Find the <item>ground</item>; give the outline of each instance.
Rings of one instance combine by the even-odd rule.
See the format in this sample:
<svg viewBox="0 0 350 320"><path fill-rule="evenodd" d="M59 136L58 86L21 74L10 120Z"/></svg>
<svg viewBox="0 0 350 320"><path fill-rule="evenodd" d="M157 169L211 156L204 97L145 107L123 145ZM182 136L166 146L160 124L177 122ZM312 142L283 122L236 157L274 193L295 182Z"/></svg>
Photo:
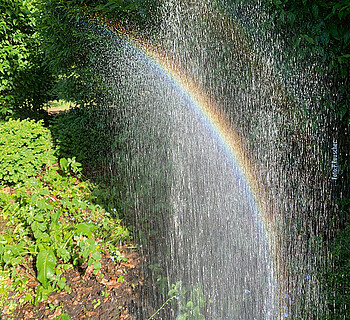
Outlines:
<svg viewBox="0 0 350 320"><path fill-rule="evenodd" d="M125 262L115 263L110 255L106 254L103 256L101 272L104 276L95 276L87 266L87 263L77 270L71 269L66 272L65 276L70 289L69 294L65 291L55 292L50 295L48 301L39 302L37 306L29 303L15 310L12 315L1 319L61 319L67 319L62 316L67 313L70 319L99 319L103 320L116 319L138 319L138 309L141 308L140 301L141 288L144 284L141 267L141 259L137 250L129 245L121 247L120 250L128 260ZM30 280L27 285L34 291L39 284L31 274L24 269L19 271L24 273L23 276L29 277ZM155 311L149 306L148 314L152 314Z"/></svg>

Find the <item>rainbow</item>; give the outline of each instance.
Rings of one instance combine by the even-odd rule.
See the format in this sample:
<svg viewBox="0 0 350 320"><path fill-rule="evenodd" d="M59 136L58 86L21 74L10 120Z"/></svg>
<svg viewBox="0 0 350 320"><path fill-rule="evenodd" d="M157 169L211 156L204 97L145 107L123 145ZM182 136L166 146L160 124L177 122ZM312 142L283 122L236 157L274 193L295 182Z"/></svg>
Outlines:
<svg viewBox="0 0 350 320"><path fill-rule="evenodd" d="M129 34L122 32L121 36L129 50L133 50L138 57L153 70L156 75L176 92L182 98L211 133L235 167L239 169L238 175L242 177L244 186L250 196L250 200L253 205L256 216L254 218L265 240L271 266L271 278L269 282L273 288L276 282L275 278L277 267L276 268L277 252L275 245L274 228L268 215L269 211L267 207L267 203L264 199L264 193L253 172L253 167L243 147L244 143L238 133L219 111L217 104L208 97L175 62L160 50L154 51L154 47L149 45L134 38Z"/></svg>
<svg viewBox="0 0 350 320"><path fill-rule="evenodd" d="M244 142L233 127L223 116L218 110L217 103L209 99L196 85L186 73L177 66L177 64L164 54L155 51L148 45L130 37L126 37L124 33L122 38L127 39L127 44L141 57L145 64L149 65L155 73L166 83L175 90L178 95L182 97L206 126L209 131L213 134L226 153L240 170L240 175L244 178L244 182L249 190L258 211L266 232L266 237L272 241L273 230L270 219L267 215L268 210L266 202L264 198L264 191L260 187L258 182L252 169L252 165L246 150L243 149Z"/></svg>

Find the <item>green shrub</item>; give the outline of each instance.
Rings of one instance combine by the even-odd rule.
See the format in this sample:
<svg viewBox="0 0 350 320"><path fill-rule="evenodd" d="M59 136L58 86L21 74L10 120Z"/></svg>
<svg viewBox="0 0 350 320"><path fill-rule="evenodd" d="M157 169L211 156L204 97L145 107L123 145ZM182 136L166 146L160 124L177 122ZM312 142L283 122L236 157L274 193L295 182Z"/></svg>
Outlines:
<svg viewBox="0 0 350 320"><path fill-rule="evenodd" d="M33 120L12 120L12 119L0 126L0 184L7 183L14 183L25 182L28 177L34 176L47 164L56 161L53 150L51 146L51 135L49 130L43 126L42 121L36 122Z"/></svg>
<svg viewBox="0 0 350 320"><path fill-rule="evenodd" d="M113 123L108 115L106 114L107 110L103 110L95 106L86 106L82 107L75 107L66 112L62 112L52 120L51 131L57 150L58 157L72 158L75 156L77 161L85 165L87 164L92 165L100 163L110 154L111 150L116 148L115 129L117 128L112 127Z"/></svg>
<svg viewBox="0 0 350 320"><path fill-rule="evenodd" d="M22 112L37 111L41 109L45 103L53 98L51 90L55 81L46 64L43 51L41 49L42 41L38 33L36 14L36 1L6 0L0 1L0 109L0 119L6 119L15 113Z"/></svg>
<svg viewBox="0 0 350 320"><path fill-rule="evenodd" d="M317 57L327 64L328 68L327 72L330 71L346 80L350 70L350 56L349 52L350 40L350 32L349 28L350 16L350 0L333 1L311 0L266 0L265 3L270 9L275 26L282 32L286 43L291 49L289 55L294 57L297 52L299 58L312 56Z"/></svg>
<svg viewBox="0 0 350 320"><path fill-rule="evenodd" d="M10 272L12 278L11 285L5 290L0 286L0 306L8 304L8 291L22 291L17 287L22 285L23 277L15 271L18 266L25 266L32 265L35 261L36 271L35 277L40 283L35 296L28 294L25 301L35 303L47 299L49 294L54 290L70 290L62 273L73 265L77 266L87 262L88 266L93 266L94 274L98 273L101 267L102 251L107 250L116 262L127 260L118 249L119 243L129 239L129 230L122 225L120 220L110 218L110 214L99 206L92 203L93 199L90 192L91 185L87 182L80 181L70 174L65 175L55 167L50 166L41 176L29 178L26 183L16 187L15 193L9 194L0 189L0 217L6 221L8 226L5 233L0 235L0 272Z"/></svg>

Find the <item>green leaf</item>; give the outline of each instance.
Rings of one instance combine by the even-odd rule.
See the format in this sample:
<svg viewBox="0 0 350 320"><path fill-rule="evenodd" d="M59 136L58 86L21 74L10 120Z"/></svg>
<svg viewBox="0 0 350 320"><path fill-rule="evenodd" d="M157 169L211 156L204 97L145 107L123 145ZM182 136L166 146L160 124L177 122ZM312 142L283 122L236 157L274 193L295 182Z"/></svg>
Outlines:
<svg viewBox="0 0 350 320"><path fill-rule="evenodd" d="M67 172L68 170L68 160L65 158L61 158L60 161L60 166L62 170L62 171Z"/></svg>
<svg viewBox="0 0 350 320"><path fill-rule="evenodd" d="M100 261L95 261L93 264L94 269L94 273L100 270L102 266Z"/></svg>
<svg viewBox="0 0 350 320"><path fill-rule="evenodd" d="M85 235L89 237L91 236L92 232L93 231L97 228L96 227L94 224L90 223L81 223L76 226L76 233L79 235Z"/></svg>
<svg viewBox="0 0 350 320"><path fill-rule="evenodd" d="M27 293L24 298L25 303L26 302L28 302L32 299L32 295L29 293Z"/></svg>
<svg viewBox="0 0 350 320"><path fill-rule="evenodd" d="M65 262L69 261L69 260L71 257L71 255L69 251L64 248L58 248L57 251L58 258L59 257Z"/></svg>
<svg viewBox="0 0 350 320"><path fill-rule="evenodd" d="M348 108L344 107L342 108L341 109L339 113L340 115L340 119L342 119L344 117L348 110Z"/></svg>
<svg viewBox="0 0 350 320"><path fill-rule="evenodd" d="M37 240L38 243L50 243L52 242L50 237L46 232L42 232L39 230L38 230L34 232L34 236Z"/></svg>
<svg viewBox="0 0 350 320"><path fill-rule="evenodd" d="M91 258L97 261L101 260L101 253L98 251L94 251L91 256Z"/></svg>
<svg viewBox="0 0 350 320"><path fill-rule="evenodd" d="M41 222L45 221L44 216L43 214L36 214L34 218L35 221ZM45 228L44 229L45 231Z"/></svg>
<svg viewBox="0 0 350 320"><path fill-rule="evenodd" d="M42 232L46 230L46 225L45 223L41 223L36 221L33 221L31 225L31 230L32 228L33 232L42 231Z"/></svg>
<svg viewBox="0 0 350 320"><path fill-rule="evenodd" d="M88 246L83 250L82 254L83 258L87 259L93 249L94 248L92 248L89 246ZM91 258L88 263L89 266L92 265L93 261Z"/></svg>
<svg viewBox="0 0 350 320"><path fill-rule="evenodd" d="M64 313L62 314L56 319L61 320L70 320L71 319L67 313Z"/></svg>
<svg viewBox="0 0 350 320"><path fill-rule="evenodd" d="M296 17L296 16L293 12L289 12L287 16L288 22L292 25L294 24Z"/></svg>
<svg viewBox="0 0 350 320"><path fill-rule="evenodd" d="M194 303L192 301L188 301L186 305L186 310L192 310L194 307Z"/></svg>
<svg viewBox="0 0 350 320"><path fill-rule="evenodd" d="M34 304L37 305L38 302L47 300L50 294L53 290L54 289L50 286L49 285L46 289L44 286L38 286L36 291L36 295L34 300Z"/></svg>
<svg viewBox="0 0 350 320"><path fill-rule="evenodd" d="M43 286L44 288L48 288L48 282L53 279L55 274L56 258L54 253L52 249L41 249L37 257L36 264L36 265L38 272L37 278Z"/></svg>
<svg viewBox="0 0 350 320"><path fill-rule="evenodd" d="M305 34L303 36L305 40L306 40L311 44L315 44L315 43L314 39L309 36Z"/></svg>
<svg viewBox="0 0 350 320"><path fill-rule="evenodd" d="M329 27L329 31L330 33L336 40L340 40L340 38L337 25L333 23L333 25L332 23Z"/></svg>
<svg viewBox="0 0 350 320"><path fill-rule="evenodd" d="M60 289L64 289L64 288L66 285L66 279L67 278L63 277L59 279L57 283L57 284Z"/></svg>

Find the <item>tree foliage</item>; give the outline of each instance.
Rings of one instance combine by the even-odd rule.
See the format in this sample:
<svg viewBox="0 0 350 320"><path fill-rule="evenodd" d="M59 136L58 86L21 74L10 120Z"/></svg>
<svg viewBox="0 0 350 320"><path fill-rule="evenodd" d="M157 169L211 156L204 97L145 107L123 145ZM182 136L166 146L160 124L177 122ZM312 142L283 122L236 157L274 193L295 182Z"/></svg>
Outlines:
<svg viewBox="0 0 350 320"><path fill-rule="evenodd" d="M38 110L48 101L52 98L51 90L54 80L45 63L43 51L41 49L41 40L37 28L35 1L6 0L0 1L0 119L12 114L18 109L27 110Z"/></svg>
<svg viewBox="0 0 350 320"><path fill-rule="evenodd" d="M350 82L349 78L350 74L350 0L331 1L317 0L265 0L265 3L270 13L271 19L269 23L270 27L280 31L284 41L285 45L283 49L284 53L284 59L288 61L290 59L306 60L311 58L316 61L320 62L315 70L328 82L332 84L332 92L326 97L324 97L324 113L332 113L334 124L332 125L343 131L348 130L350 115L349 105L350 99ZM340 139L342 139L347 148L346 137L342 136Z"/></svg>
<svg viewBox="0 0 350 320"><path fill-rule="evenodd" d="M287 39L288 44L302 56L309 55L310 51L317 56L323 61L328 63L328 71L339 74L343 79L349 75L350 59L350 0L335 1L313 0L275 0L267 2L272 14L271 16L274 23L274 27L282 31Z"/></svg>
<svg viewBox="0 0 350 320"><path fill-rule="evenodd" d="M2 0L0 4L0 113L2 120L17 111L24 117L30 111L37 111L48 101L58 97L82 103L94 101L102 96L100 82L90 67L90 56L98 40L91 30L92 23L117 24L124 27L132 28L149 23L150 17L149 12L157 0L143 0L85 1L75 0L71 1L55 0L50 1L40 0Z"/></svg>
<svg viewBox="0 0 350 320"><path fill-rule="evenodd" d="M99 103L107 98L106 89L93 68L93 61L97 47L101 45L102 41L96 29L100 24L117 26L121 28L136 28L147 23L149 15L147 5L155 0L93 1L83 1L75 0L71 1L53 0L48 2L43 1L40 7L41 17L40 29L44 40L46 54L52 71L59 79L56 91L60 97L68 101L74 101L80 104L95 102Z"/></svg>

